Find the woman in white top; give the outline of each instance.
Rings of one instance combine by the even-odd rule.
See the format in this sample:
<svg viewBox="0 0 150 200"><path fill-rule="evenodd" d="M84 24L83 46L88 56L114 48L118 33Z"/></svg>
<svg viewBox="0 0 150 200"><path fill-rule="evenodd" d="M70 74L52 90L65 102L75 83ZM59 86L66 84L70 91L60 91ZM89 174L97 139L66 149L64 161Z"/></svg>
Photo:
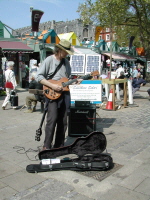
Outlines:
<svg viewBox="0 0 150 200"><path fill-rule="evenodd" d="M14 66L14 62L12 61L8 61L7 66L7 70L5 72L5 80L11 82L13 86L13 88L6 88L6 95L7 95L2 105L2 109L5 110L6 107L9 102L10 98L10 94L11 90L15 90L15 89L17 85L14 72L12 71Z"/></svg>
<svg viewBox="0 0 150 200"><path fill-rule="evenodd" d="M119 77L121 72L124 72L124 69L120 64L118 68L116 71L117 79Z"/></svg>

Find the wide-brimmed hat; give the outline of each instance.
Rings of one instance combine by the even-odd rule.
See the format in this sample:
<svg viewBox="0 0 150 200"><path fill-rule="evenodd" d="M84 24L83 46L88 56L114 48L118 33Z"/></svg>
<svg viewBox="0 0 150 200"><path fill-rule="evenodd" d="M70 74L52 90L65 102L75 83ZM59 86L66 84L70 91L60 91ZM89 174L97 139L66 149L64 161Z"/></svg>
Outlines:
<svg viewBox="0 0 150 200"><path fill-rule="evenodd" d="M61 39L59 43L60 44L55 44L55 46L56 46L63 50L67 52L68 54L73 55L73 52L71 50L71 44L68 40L62 39Z"/></svg>

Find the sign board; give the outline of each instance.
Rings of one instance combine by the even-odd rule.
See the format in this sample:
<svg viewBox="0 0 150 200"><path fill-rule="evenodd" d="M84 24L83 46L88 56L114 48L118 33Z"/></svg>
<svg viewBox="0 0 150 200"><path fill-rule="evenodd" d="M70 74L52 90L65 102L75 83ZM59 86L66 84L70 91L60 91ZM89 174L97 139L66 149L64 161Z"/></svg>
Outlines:
<svg viewBox="0 0 150 200"><path fill-rule="evenodd" d="M74 85L71 85L69 86L71 95L71 104L74 104L76 100L77 101L90 101L92 105L93 104L98 104L102 103L102 81L100 80L84 80L80 83L82 84L76 85L78 84Z"/></svg>
<svg viewBox="0 0 150 200"><path fill-rule="evenodd" d="M86 57L85 70L85 74L87 74L93 71L97 71L97 69L100 73L101 71L101 55L95 55L87 54Z"/></svg>
<svg viewBox="0 0 150 200"><path fill-rule="evenodd" d="M32 10L32 30L30 31L34 32L38 32L39 30L39 26L40 20L42 16L44 13L43 11L39 10Z"/></svg>
<svg viewBox="0 0 150 200"><path fill-rule="evenodd" d="M70 59L71 71L72 74L81 74L82 73L83 75L85 68L85 54L76 54L72 55Z"/></svg>
<svg viewBox="0 0 150 200"><path fill-rule="evenodd" d="M147 61L147 72L150 72L150 61Z"/></svg>
<svg viewBox="0 0 150 200"><path fill-rule="evenodd" d="M101 55L97 54L98 55L94 54L73 54L75 55L71 55L70 61L71 69L71 74L88 74L94 71L95 71L99 70L97 71L101 72Z"/></svg>

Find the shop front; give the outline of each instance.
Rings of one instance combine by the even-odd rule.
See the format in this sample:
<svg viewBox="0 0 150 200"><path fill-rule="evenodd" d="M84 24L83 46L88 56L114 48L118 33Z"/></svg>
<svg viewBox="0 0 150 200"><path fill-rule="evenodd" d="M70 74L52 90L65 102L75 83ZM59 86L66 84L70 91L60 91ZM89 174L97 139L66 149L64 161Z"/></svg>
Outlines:
<svg viewBox="0 0 150 200"><path fill-rule="evenodd" d="M22 87L22 75L23 65L25 65L29 66L29 62L30 58L32 58L33 51L30 47L23 43L19 40L14 41L14 38L12 41L12 39L10 40L1 40L0 42L1 52L2 50L1 57L1 63L0 69L3 70L3 74L7 67L7 61L14 61L15 65L14 67L14 71L16 78L18 84Z"/></svg>

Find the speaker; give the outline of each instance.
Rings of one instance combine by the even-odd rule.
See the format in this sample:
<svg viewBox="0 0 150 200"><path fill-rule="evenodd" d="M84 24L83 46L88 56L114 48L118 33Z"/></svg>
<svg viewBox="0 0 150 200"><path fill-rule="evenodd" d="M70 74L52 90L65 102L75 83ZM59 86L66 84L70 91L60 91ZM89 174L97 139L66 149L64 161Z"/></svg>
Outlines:
<svg viewBox="0 0 150 200"><path fill-rule="evenodd" d="M71 105L69 116L68 133L69 136L86 136L90 133L96 130L96 105L91 105L88 107L78 107L74 105L72 107Z"/></svg>
<svg viewBox="0 0 150 200"><path fill-rule="evenodd" d="M78 107L89 107L91 105L90 101L75 101L75 106Z"/></svg>

